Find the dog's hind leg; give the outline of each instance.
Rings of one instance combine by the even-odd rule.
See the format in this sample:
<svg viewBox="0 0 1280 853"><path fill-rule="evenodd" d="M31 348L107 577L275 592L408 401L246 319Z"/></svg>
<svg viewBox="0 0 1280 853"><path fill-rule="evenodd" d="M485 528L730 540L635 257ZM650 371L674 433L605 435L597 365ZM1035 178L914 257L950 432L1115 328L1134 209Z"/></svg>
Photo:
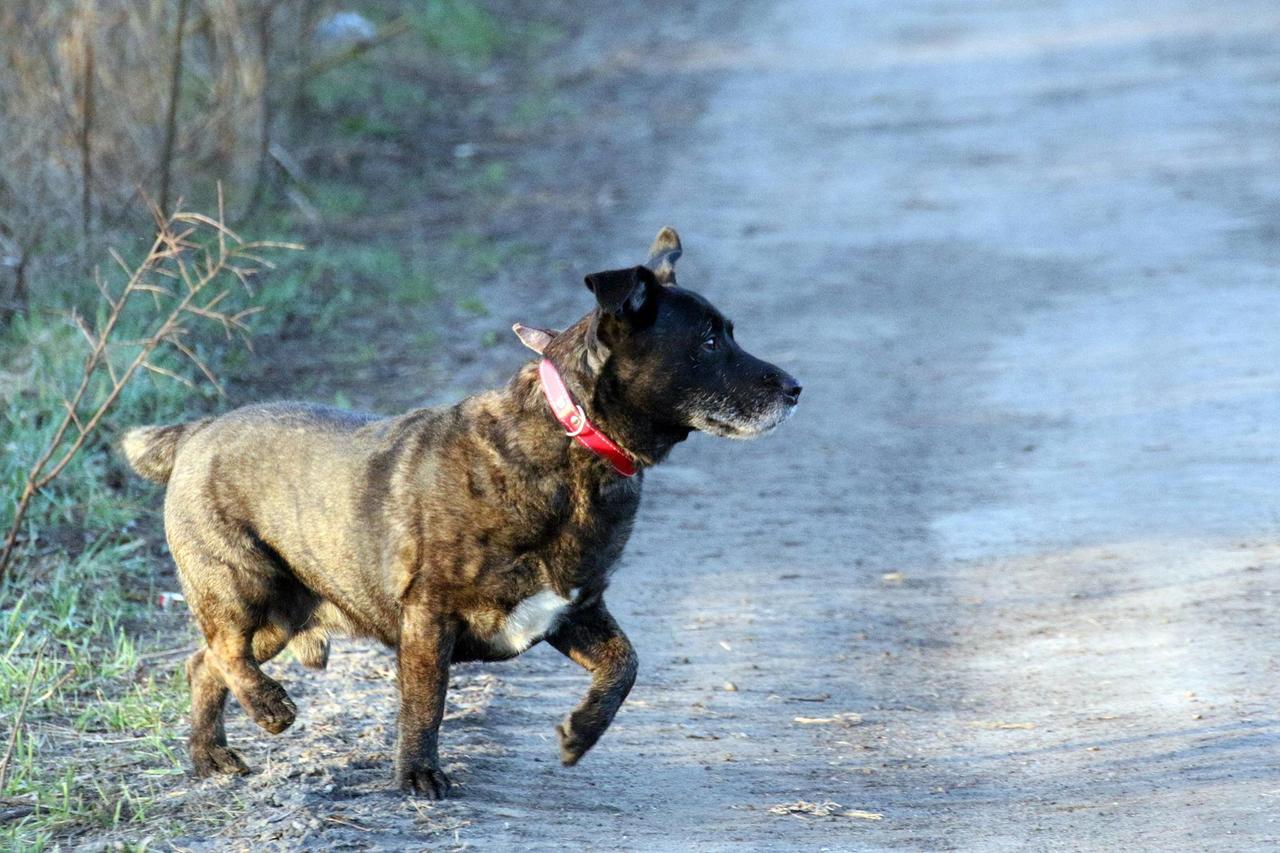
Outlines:
<svg viewBox="0 0 1280 853"><path fill-rule="evenodd" d="M302 629L292 637L288 645L289 650L302 666L311 669L322 670L326 669L329 656L330 644L327 629L317 626Z"/></svg>
<svg viewBox="0 0 1280 853"><path fill-rule="evenodd" d="M197 776L204 777L214 773L245 774L250 770L239 755L227 746L225 730L225 705L229 689L208 648L204 648L193 654L187 661L186 668L191 691L191 708L192 728L189 746L194 771ZM252 640L252 651L256 662L262 663L278 654L290 640L291 630L288 623L276 618L254 633Z"/></svg>
<svg viewBox="0 0 1280 853"><path fill-rule="evenodd" d="M281 610L297 603L297 589L290 589L280 567L265 556L235 542L223 542L213 555L207 547L191 547L193 543L171 540L170 549L178 565L187 600L208 642L203 664L214 669L252 719L269 733L281 733L296 719L296 708L283 687L260 670L259 664L281 652L292 634L292 621Z"/></svg>
<svg viewBox="0 0 1280 853"><path fill-rule="evenodd" d="M194 773L201 778L216 773L239 774L249 773L249 769L237 753L227 746L224 723L225 702L229 691L219 672L207 659L207 649L200 649L187 660L186 669L191 692L191 713L192 727L189 744Z"/></svg>
<svg viewBox="0 0 1280 853"><path fill-rule="evenodd" d="M209 637L209 645L216 665L226 683L254 722L270 733L277 734L288 728L296 718L296 707L284 687L261 671L259 663L270 659L280 652L288 642L290 634L280 623L272 621L253 628L252 633L227 630L226 626L214 637Z"/></svg>

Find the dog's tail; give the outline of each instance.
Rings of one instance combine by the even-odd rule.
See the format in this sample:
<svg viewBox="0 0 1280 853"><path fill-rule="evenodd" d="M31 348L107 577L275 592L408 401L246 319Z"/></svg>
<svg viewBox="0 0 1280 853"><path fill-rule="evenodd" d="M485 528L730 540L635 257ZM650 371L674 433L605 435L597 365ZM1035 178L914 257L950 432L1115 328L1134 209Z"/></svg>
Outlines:
<svg viewBox="0 0 1280 853"><path fill-rule="evenodd" d="M146 479L162 484L167 482L173 470L177 450L181 442L192 433L207 424L212 419L204 419L186 423L173 425L136 427L126 432L120 443L121 450L134 471Z"/></svg>

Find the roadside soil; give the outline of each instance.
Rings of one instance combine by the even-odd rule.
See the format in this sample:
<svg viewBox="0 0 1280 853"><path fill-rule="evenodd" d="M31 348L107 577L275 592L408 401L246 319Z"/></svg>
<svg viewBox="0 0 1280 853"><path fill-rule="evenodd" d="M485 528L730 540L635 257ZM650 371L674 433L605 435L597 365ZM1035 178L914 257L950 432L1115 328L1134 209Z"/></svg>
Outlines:
<svg viewBox="0 0 1280 853"><path fill-rule="evenodd" d="M587 676L543 645L509 664L457 667L441 747L457 798L431 805L388 790L395 716L394 658L382 648L339 641L326 674L273 664L301 710L293 730L270 738L231 709L228 737L260 772L243 779L176 782L163 813L193 828L178 849L353 848L992 850L1273 849L1280 840L1279 477L1280 359L1277 218L1280 213L1280 14L1270 2L1195 3L889 4L816 0L804 3L666 3L645 11L597 7L543 72L573 108L547 133L506 147L514 186L487 215L489 233L532 242L538 251L480 291L486 314L419 318L446 328L427 359L403 350L395 333L373 337L395 370L371 382L326 381L358 403L390 411L498 384L525 358L514 337L476 344L514 321L564 326L590 307L581 274L639 259L659 226L676 225L686 241L680 279L726 309L746 347L787 367L806 385L800 412L775 436L749 445L696 437L648 475L640 523L608 599L642 656L641 678L610 732L576 769L558 766L553 726L586 689Z"/></svg>

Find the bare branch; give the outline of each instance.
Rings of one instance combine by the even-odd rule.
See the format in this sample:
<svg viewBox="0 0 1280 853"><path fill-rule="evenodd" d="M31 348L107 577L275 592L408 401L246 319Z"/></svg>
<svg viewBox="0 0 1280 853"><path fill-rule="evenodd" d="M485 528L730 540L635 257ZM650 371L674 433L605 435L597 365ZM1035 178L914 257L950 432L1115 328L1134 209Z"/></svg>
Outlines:
<svg viewBox="0 0 1280 853"><path fill-rule="evenodd" d="M93 274L93 281L101 296L108 306L115 310L116 305L109 292L106 285L102 279L99 270L95 267Z"/></svg>
<svg viewBox="0 0 1280 853"><path fill-rule="evenodd" d="M187 378L168 369L155 364L149 361L142 361L142 367L153 372L170 378L190 388L196 387L193 382Z"/></svg>
<svg viewBox="0 0 1280 853"><path fill-rule="evenodd" d="M206 225L215 229L221 234L229 237L238 244L243 244L243 240L237 233L221 222L203 214L188 212L180 212L173 215L174 221L189 223L196 222Z"/></svg>
<svg viewBox="0 0 1280 853"><path fill-rule="evenodd" d="M167 337L167 341L187 357L201 372L217 391L219 395L225 397L225 391L213 372L195 353L192 349L186 346L174 333Z"/></svg>
<svg viewBox="0 0 1280 853"><path fill-rule="evenodd" d="M70 402L64 399L62 402L64 407L81 434L84 432L84 428Z"/></svg>
<svg viewBox="0 0 1280 853"><path fill-rule="evenodd" d="M132 277L133 273L133 269L129 266L114 247L109 247L108 252L112 259L116 261L116 262L128 277Z"/></svg>
<svg viewBox="0 0 1280 853"><path fill-rule="evenodd" d="M147 292L171 298L176 298L176 294L160 286L145 282L141 282L134 289L141 292ZM167 271L158 270L154 271L158 274L177 278L177 276Z"/></svg>
<svg viewBox="0 0 1280 853"><path fill-rule="evenodd" d="M188 331L183 319L192 316L218 323L229 337L238 332L247 341L248 325L243 321L261 308L230 312L219 309L234 289L227 284L229 277L242 281L266 266L265 259L237 258L234 252L244 247L275 248L277 244L247 243L225 225L222 191L219 186L219 214L216 219L198 213L182 213L166 218L152 205L158 224L156 237L141 263L131 269L115 250L110 254L126 273L126 280L117 299L99 279L94 279L108 313L98 329L92 331L77 314L71 318L90 345L76 390L62 403L65 411L48 443L29 470L0 554L0 579L13 558L26 513L34 497L60 475L84 447L139 369L165 376L194 388L192 380L155 362L151 357L160 346L168 343L185 356L220 393L224 391L212 370L181 337ZM115 332L133 293L150 293L156 309L146 325L149 331L145 337L126 341L116 339ZM119 371L111 361L111 348L122 345L138 346L137 352ZM100 400L91 398L92 378L104 366L111 383ZM186 292L178 294L154 283L151 278L160 276L181 281ZM199 244L196 239L202 228L212 230L217 249ZM231 259L253 262L255 266L237 266ZM279 244L279 248L295 248L295 244ZM228 251L228 237L236 248Z"/></svg>
<svg viewBox="0 0 1280 853"><path fill-rule="evenodd" d="M73 309L70 317L73 324L86 340L89 346L91 351L97 348L98 342L84 319L77 310Z"/></svg>

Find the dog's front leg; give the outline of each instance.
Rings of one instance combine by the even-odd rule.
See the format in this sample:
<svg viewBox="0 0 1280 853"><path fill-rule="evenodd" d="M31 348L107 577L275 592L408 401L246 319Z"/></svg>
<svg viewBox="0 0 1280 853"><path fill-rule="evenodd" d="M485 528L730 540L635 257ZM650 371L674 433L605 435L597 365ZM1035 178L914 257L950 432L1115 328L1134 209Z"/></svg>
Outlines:
<svg viewBox="0 0 1280 853"><path fill-rule="evenodd" d="M547 639L553 646L592 674L592 683L584 700L557 728L562 763L567 766L575 764L596 742L608 727L632 687L637 673L638 661L632 645L608 612L601 599L570 614Z"/></svg>
<svg viewBox="0 0 1280 853"><path fill-rule="evenodd" d="M450 661L457 632L456 621L421 604L406 602L403 608L398 656L400 707L395 778L401 790L435 800L444 799L452 784L439 767L438 732L444 713Z"/></svg>

